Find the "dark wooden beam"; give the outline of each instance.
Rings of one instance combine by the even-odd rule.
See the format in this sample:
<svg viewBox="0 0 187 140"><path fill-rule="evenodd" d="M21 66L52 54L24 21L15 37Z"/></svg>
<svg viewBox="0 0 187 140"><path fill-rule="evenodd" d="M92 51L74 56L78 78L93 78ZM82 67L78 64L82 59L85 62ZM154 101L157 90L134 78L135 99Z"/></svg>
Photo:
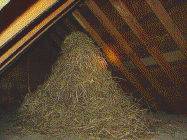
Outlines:
<svg viewBox="0 0 187 140"><path fill-rule="evenodd" d="M133 46L128 43L125 39L119 32L116 28L114 24L110 21L104 13L93 0L88 0L90 1L86 1L86 3L88 7L92 12L100 21L109 33L115 38L119 44L119 45L123 50L124 54L125 54L131 59L135 66L139 69L146 79L148 79L152 86L156 89L158 93L164 97L169 97L173 98L174 96L166 90L166 87L163 87L159 81L152 75L145 65L133 50L132 48ZM171 101L173 100L171 99L170 99Z"/></svg>
<svg viewBox="0 0 187 140"><path fill-rule="evenodd" d="M30 1L24 0L10 0L10 1L6 6L1 9L0 16L0 33L8 27L16 18L22 14L35 3L39 0L28 0Z"/></svg>
<svg viewBox="0 0 187 140"><path fill-rule="evenodd" d="M29 18L30 13L32 16L32 12L37 12L38 9L40 12L42 7L43 1L41 0L30 8L26 13L21 15L21 17L13 23L12 22L13 25L8 28L2 33L0 33L0 74L4 71L6 67L19 57L26 49L28 49L30 44L32 43L42 34L57 21L60 19L68 12L80 2L80 0L73 0L61 1L63 2L56 0L50 1L50 2L53 6L48 9L45 9L44 13L41 14L32 20L32 21L28 26L24 26L23 22L24 23L27 22L25 19ZM7 39L6 37L10 38L11 39ZM22 23L21 25L17 23ZM25 20L25 22L21 21ZM19 25L19 27L15 26ZM15 28L15 30L11 30ZM54 2L53 4L51 3Z"/></svg>
<svg viewBox="0 0 187 140"><path fill-rule="evenodd" d="M144 45L143 47L145 48L158 64L162 69L165 74L169 77L172 82L178 86L182 86L181 85L184 81L181 79L179 79L178 74L174 71L172 67L167 61L164 57L162 53L160 52L159 48L159 44L152 39L144 30L138 22L137 20L129 10L127 6L121 1L123 0L117 0L119 1L113 0L109 0L114 7L118 12L120 15L128 25L134 33Z"/></svg>
<svg viewBox="0 0 187 140"><path fill-rule="evenodd" d="M134 87L138 90L141 95L151 103L152 103L153 107L158 109L159 107L158 103L157 103L153 97L153 95L144 88L134 76L124 65L119 58L115 58L117 59L117 62L111 60L109 55L115 53L111 50L113 49L108 47L110 46L104 41L102 39L99 35L92 27L84 17L83 17L77 10L73 12L73 15L80 24L90 35L96 42L101 48L105 54L107 58L107 60L118 68L118 70L120 70L128 80L128 81L132 83ZM119 55L115 51L116 57Z"/></svg>
<svg viewBox="0 0 187 140"><path fill-rule="evenodd" d="M146 0L146 1L152 10L161 22L165 28L179 47L186 57L187 57L187 44L185 39L177 26L173 21L172 19L164 8L159 0Z"/></svg>

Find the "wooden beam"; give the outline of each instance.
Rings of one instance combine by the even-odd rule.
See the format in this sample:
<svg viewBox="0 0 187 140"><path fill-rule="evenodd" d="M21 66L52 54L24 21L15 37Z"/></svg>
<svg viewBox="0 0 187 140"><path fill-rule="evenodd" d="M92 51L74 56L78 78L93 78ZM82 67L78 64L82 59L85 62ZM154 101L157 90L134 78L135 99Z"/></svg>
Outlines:
<svg viewBox="0 0 187 140"><path fill-rule="evenodd" d="M169 62L171 63L175 63L179 61L183 61L186 60L185 56L181 53L182 52L178 50L176 51L165 53L163 53L163 57ZM154 59L154 58L150 56L151 57L147 57L141 58L141 61L147 66L154 66L158 65ZM132 65L130 65L131 67L129 68L135 68L131 62L126 62Z"/></svg>
<svg viewBox="0 0 187 140"><path fill-rule="evenodd" d="M180 79L179 80L178 74L174 71L172 67L166 60L158 48L159 48L157 43L155 42L153 42L153 40L144 30L133 15L129 10L127 6L121 1L123 0L117 0L119 1L113 0L109 0L114 7L118 12L120 15L128 25L134 33L140 40L144 46L144 47L154 59L162 69L165 74L169 77L172 82L178 86L182 86L181 85L184 81Z"/></svg>
<svg viewBox="0 0 187 140"><path fill-rule="evenodd" d="M159 0L146 0L146 1L152 10L161 22L165 28L169 33L173 39L179 47L186 57L187 57L187 44L185 39L177 26L173 21Z"/></svg>
<svg viewBox="0 0 187 140"><path fill-rule="evenodd" d="M0 2L0 10L10 2L10 0L4 0Z"/></svg>
<svg viewBox="0 0 187 140"><path fill-rule="evenodd" d="M19 56L28 48L31 43L35 40L50 27L70 10L77 4L79 3L79 0L67 0L67 1L63 3L52 12L43 19L33 27L31 28L33 29L28 30L27 34L26 34L20 39L13 44L12 43L9 47L8 45L8 50L7 50L1 55L0 56L0 73L2 73L5 68ZM24 18L20 18L19 17L20 21L15 22L16 25L23 20L26 20L28 16L29 14L30 16L30 12L32 13L36 12L37 8L36 7L29 11L31 12L27 11L26 15L21 15L25 17ZM5 30L4 32L0 34L0 44L2 44L6 42L7 40L3 35L8 31L10 30L11 31L14 26L11 26L10 29ZM17 29L15 26L16 31L22 28L19 25ZM11 36L16 33L14 32L9 35ZM6 35L9 39L8 33ZM40 7L42 4L41 3L40 1ZM20 34L15 34L18 35ZM54 1L56 0L52 0ZM20 33L22 33L21 31ZM1 40L2 39L4 40Z"/></svg>
<svg viewBox="0 0 187 140"><path fill-rule="evenodd" d="M163 87L159 81L152 75L141 60L133 51L131 47L133 47L132 45L130 46L127 42L112 23L103 12L97 5L93 0L88 0L90 1L86 1L86 3L88 7L92 12L100 21L106 29L118 42L120 46L123 50L123 51L132 61L135 65L141 72L144 76L144 77L148 79L153 87L160 93L158 94L168 98L169 97L173 98L174 96L166 90L166 87ZM172 101L172 99L169 100Z"/></svg>
<svg viewBox="0 0 187 140"><path fill-rule="evenodd" d="M57 2L57 0L54 0L46 1L39 0L36 2L28 9L21 15L14 20L8 27L7 29L0 33L0 48L9 40L19 32L25 27L27 26L35 19L47 9ZM16 10L15 8L14 10Z"/></svg>
<svg viewBox="0 0 187 140"><path fill-rule="evenodd" d="M153 107L158 109L159 107L158 103L157 103L153 97L139 82L133 75L124 65L120 60L118 57L118 63L113 64L124 74L124 75L133 85L140 93L146 99L151 103L152 103ZM88 22L78 11L79 10L77 10L73 12L73 15L79 23L90 35L96 42L101 48L105 54L109 53L105 51L108 51L104 48L107 48L109 45L103 41L101 37L99 35ZM109 57L108 58L106 54L107 59L109 62L111 61Z"/></svg>

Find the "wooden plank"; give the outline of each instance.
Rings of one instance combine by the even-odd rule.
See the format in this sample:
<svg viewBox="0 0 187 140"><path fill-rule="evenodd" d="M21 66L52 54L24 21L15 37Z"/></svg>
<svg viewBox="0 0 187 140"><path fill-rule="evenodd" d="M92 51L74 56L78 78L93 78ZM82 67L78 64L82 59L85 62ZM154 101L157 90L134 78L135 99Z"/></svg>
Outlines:
<svg viewBox="0 0 187 140"><path fill-rule="evenodd" d="M24 52L35 39L36 39L50 27L63 16L73 7L80 1L76 0L68 0L60 6L58 8L39 23L23 37L12 46L4 53L0 57L0 73L14 60ZM0 36L2 37L2 33Z"/></svg>
<svg viewBox="0 0 187 140"><path fill-rule="evenodd" d="M101 37L99 35L92 27L82 15L77 10L73 12L73 15L79 23L90 35L96 42L101 48L106 55L108 61L112 63L121 71L124 75L133 85L140 93L146 99L151 103L152 103L153 107L158 109L159 107L158 103L157 103L153 97L139 82L133 75L124 65L120 60L121 59L117 58L117 62L111 61L111 60L108 54L112 53L108 47L109 45L103 41ZM117 53L116 51L115 53ZM117 54L116 56L118 56Z"/></svg>
<svg viewBox="0 0 187 140"><path fill-rule="evenodd" d="M161 22L165 28L169 33L173 39L179 47L184 54L186 57L187 55L187 48L186 48L187 46L186 41L176 24L175 24L159 0L146 0L146 1L152 10Z"/></svg>
<svg viewBox="0 0 187 140"><path fill-rule="evenodd" d="M4 0L0 2L0 10L7 5L10 1L11 0Z"/></svg>
<svg viewBox="0 0 187 140"><path fill-rule="evenodd" d="M178 78L178 74L174 71L172 67L166 60L158 48L159 48L157 43L155 42L153 42L153 40L144 30L133 15L129 10L127 6L120 0L116 1L117 0L109 0L111 3L115 8L121 16L131 29L134 33L140 40L144 46L144 47L154 59L162 69L163 71L173 82L175 84L178 86L180 86L184 81Z"/></svg>
<svg viewBox="0 0 187 140"><path fill-rule="evenodd" d="M15 19L8 27L7 29L0 33L0 48L9 40L18 33L25 27L29 24L41 14L47 9L57 2L57 0L53 0L47 1L44 2L43 0L39 0L34 4L20 16Z"/></svg>
<svg viewBox="0 0 187 140"><path fill-rule="evenodd" d="M178 51L168 52L163 54L163 56L167 61L171 63L175 63L179 61L185 61L186 58L185 57L181 52L182 51L176 50ZM154 59L154 58L150 56L151 57L147 57L141 58L141 61L147 66L156 66L158 65ZM131 62L130 61L126 63L130 64L130 68L135 68Z"/></svg>
<svg viewBox="0 0 187 140"><path fill-rule="evenodd" d="M118 42L120 46L123 50L123 51L132 61L135 65L141 72L144 76L144 77L148 79L151 84L159 93L159 95L161 95L164 97L169 98L173 98L174 96L166 90L166 87L163 87L159 81L152 75L141 60L133 51L131 47L133 47L132 45L130 46L125 39L118 31L116 28L110 21L103 12L97 5L93 0L88 0L90 1L86 1L86 3L88 7L92 12L100 21L106 29ZM172 99L169 100L172 101Z"/></svg>

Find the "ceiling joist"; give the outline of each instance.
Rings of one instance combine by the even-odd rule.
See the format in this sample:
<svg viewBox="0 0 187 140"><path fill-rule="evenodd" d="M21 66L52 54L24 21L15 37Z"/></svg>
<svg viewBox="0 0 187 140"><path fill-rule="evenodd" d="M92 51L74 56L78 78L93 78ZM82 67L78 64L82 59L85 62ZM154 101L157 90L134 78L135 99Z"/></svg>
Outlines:
<svg viewBox="0 0 187 140"><path fill-rule="evenodd" d="M176 24L174 23L172 19L164 8L159 0L146 0L146 1L152 10L161 22L165 28L179 47L186 57L187 57L187 50L186 45L187 47L186 41Z"/></svg>
<svg viewBox="0 0 187 140"><path fill-rule="evenodd" d="M118 62L114 64L124 75L133 85L141 94L142 92L142 96L154 105L154 108L159 108L159 106L153 97L137 80L131 72L129 72L128 68L126 68L122 62L121 62L119 58L118 60L119 60ZM74 10L73 15L80 24L90 35L96 42L101 48L104 53L106 54L109 52L105 52L108 50L104 49L108 47L108 44L103 41L99 35L92 27L87 21L80 13L81 12L75 11ZM110 63L110 58L107 58L108 60ZM116 51L115 53L117 53ZM107 57L107 55L105 56Z"/></svg>
<svg viewBox="0 0 187 140"><path fill-rule="evenodd" d="M139 69L146 79L148 79L152 86L156 89L159 94L160 95L164 97L168 97L173 98L174 96L175 95L170 95L172 94L168 92L147 68L141 60L133 50L131 47L133 46L129 44L128 44L124 37L123 37L112 23L94 1L90 0L88 1L86 1L86 3L88 7L92 12L100 21L109 33L115 38L116 38L120 46L123 50L124 53L131 59L135 66ZM179 95L181 94L179 93L174 93ZM172 102L172 99L171 100Z"/></svg>
<svg viewBox="0 0 187 140"><path fill-rule="evenodd" d="M183 81L182 80L178 78L177 74L173 69L172 67L167 61L164 57L162 53L160 51L157 42L154 42L154 41L144 30L138 22L137 20L129 10L127 6L121 1L123 0L117 0L119 1L113 0L109 0L111 3L119 13L120 15L128 25L130 28L139 39L144 45L143 47L145 48L158 64L162 69L165 74L171 79L173 83L178 85L176 86L180 86Z"/></svg>

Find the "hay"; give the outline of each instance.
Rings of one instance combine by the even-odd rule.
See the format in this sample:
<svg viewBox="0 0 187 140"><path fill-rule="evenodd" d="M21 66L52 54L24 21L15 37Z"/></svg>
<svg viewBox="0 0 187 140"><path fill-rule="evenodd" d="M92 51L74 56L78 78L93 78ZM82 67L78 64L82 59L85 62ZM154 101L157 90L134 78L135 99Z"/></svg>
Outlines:
<svg viewBox="0 0 187 140"><path fill-rule="evenodd" d="M146 111L140 108L139 105L134 103L132 99L123 95L123 91L113 79L111 75L111 72L101 66L99 62L102 57L101 53L95 46L92 40L82 33L78 32L74 32L66 38L62 47L63 49L63 54L58 59L54 67L53 72L48 80L34 94L28 94L23 104L17 113L13 120L11 120L11 125L4 133L22 134L35 133L54 135L72 135L89 136L102 137L116 139L123 139L138 138L148 133L148 129L149 123L145 119L144 115Z"/></svg>

